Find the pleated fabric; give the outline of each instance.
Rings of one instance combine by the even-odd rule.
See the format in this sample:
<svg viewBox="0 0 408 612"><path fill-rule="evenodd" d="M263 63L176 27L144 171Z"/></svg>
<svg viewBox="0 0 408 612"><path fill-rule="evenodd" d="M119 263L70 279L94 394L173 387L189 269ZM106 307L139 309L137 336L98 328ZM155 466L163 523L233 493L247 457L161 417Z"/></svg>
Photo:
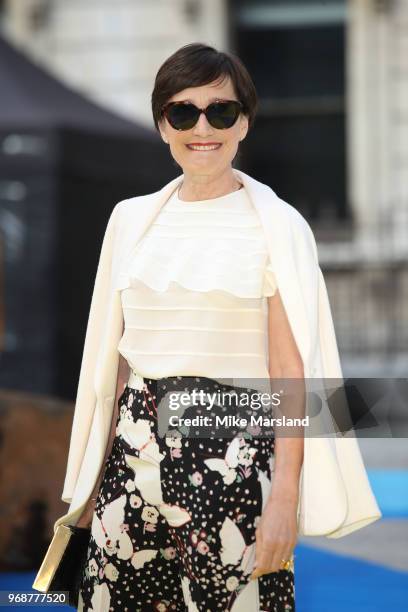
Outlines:
<svg viewBox="0 0 408 612"><path fill-rule="evenodd" d="M118 348L133 370L143 376L154 378L176 375L200 375L218 379L245 378L268 378L267 297L275 294L276 285L261 222L245 191L242 187L237 191L217 198L191 202L180 200L177 192L167 201L138 244L125 271L120 275L120 286L125 326Z"/></svg>

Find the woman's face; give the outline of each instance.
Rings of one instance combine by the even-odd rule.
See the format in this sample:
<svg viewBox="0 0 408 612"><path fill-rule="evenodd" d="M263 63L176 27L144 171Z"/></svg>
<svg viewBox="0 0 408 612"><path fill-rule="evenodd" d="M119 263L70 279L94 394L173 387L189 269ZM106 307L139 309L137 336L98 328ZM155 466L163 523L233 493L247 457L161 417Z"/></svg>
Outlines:
<svg viewBox="0 0 408 612"><path fill-rule="evenodd" d="M180 131L173 128L164 117L159 125L160 132L164 141L168 143L173 157L182 169L184 174L195 175L218 175L231 166L240 142L246 136L248 129L248 119L242 112L232 127L225 129L218 129L211 126L207 121L206 116L202 113L194 127L185 131ZM167 101L190 101L198 107L204 109L214 100L237 100L231 80L228 76L221 84L212 84L188 88L175 94ZM193 144L215 144L219 145L217 149L197 151L189 147Z"/></svg>

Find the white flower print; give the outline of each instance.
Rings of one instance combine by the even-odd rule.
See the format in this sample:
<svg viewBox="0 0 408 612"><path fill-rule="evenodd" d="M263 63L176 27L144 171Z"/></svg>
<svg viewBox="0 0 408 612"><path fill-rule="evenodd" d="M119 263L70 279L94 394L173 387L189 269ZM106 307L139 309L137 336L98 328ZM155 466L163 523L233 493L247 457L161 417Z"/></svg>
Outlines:
<svg viewBox="0 0 408 612"><path fill-rule="evenodd" d="M142 504L143 503L141 498L137 495L133 494L130 497L129 502L131 507L134 508L139 508Z"/></svg>
<svg viewBox="0 0 408 612"><path fill-rule="evenodd" d="M220 531L221 547L220 554L220 558L223 565L231 564L236 565L240 562L238 569L246 574L251 573L255 558L255 542L247 546L238 525L228 517L226 517Z"/></svg>
<svg viewBox="0 0 408 612"><path fill-rule="evenodd" d="M162 550L163 557L167 560L174 559L176 556L176 550L175 548L170 546L171 547L166 547L166 548Z"/></svg>
<svg viewBox="0 0 408 612"><path fill-rule="evenodd" d="M289 611L292 597L290 577L277 578L273 588L260 597L257 581L249 581L255 558L255 544L252 540L252 531L258 528L264 506L271 489L272 448L242 435L219 445L215 442L199 444L185 443L176 430L158 436L155 423L142 408L142 396L134 391L131 409L127 408L128 390L122 401L123 414L116 454L107 466L106 477L98 499L104 494L107 503L97 505L95 530L98 536L92 544L84 575L85 609L111 612L115 600L121 609L139 612L145 607L160 612L175 610L180 606L187 612L206 612L217 609L237 612L259 609L272 609L280 605ZM162 524L170 527L173 538L162 543L154 537ZM211 591L213 599L202 605L197 582ZM153 591L158 574L169 583L169 590ZM141 596L135 600L135 585L141 587L148 602ZM161 398L161 386L157 385L157 398ZM179 560L182 565L182 575L178 573ZM183 594L177 593L182 580ZM138 583L128 579L135 576Z"/></svg>
<svg viewBox="0 0 408 612"><path fill-rule="evenodd" d="M246 446L241 447L238 454L238 463L247 467L253 464L253 456L256 454L257 450L256 448L250 447L248 445L244 445Z"/></svg>
<svg viewBox="0 0 408 612"><path fill-rule="evenodd" d="M130 492L134 491L136 487L135 484L134 480L130 479L128 479L125 485L126 490L130 493Z"/></svg>
<svg viewBox="0 0 408 612"><path fill-rule="evenodd" d="M133 415L131 410L126 408L126 406L121 406L120 411L120 421L126 420L131 422L133 423L134 422Z"/></svg>
<svg viewBox="0 0 408 612"><path fill-rule="evenodd" d="M170 435L166 435L165 439L166 441L167 446L171 448L182 448L181 437L176 431L173 435L170 431Z"/></svg>
<svg viewBox="0 0 408 612"><path fill-rule="evenodd" d="M175 459L178 459L182 457L182 446L181 435L178 430L169 430L164 437L165 443L169 447L170 451L169 455L172 461Z"/></svg>
<svg viewBox="0 0 408 612"><path fill-rule="evenodd" d="M147 522L156 524L158 521L158 517L159 513L157 509L151 506L146 506L143 508L142 515L141 514L142 520L143 520Z"/></svg>
<svg viewBox="0 0 408 612"><path fill-rule="evenodd" d="M124 510L127 498L126 493L106 505L101 520L95 511L91 528L92 534L98 546L110 556L117 555L119 559L129 559L133 553L133 547L132 542L127 532L123 527L125 514Z"/></svg>
<svg viewBox="0 0 408 612"><path fill-rule="evenodd" d="M190 591L190 581L187 577L183 577L181 582L182 586L183 596L188 609L188 612L199 612L199 611L196 604L195 603L192 599Z"/></svg>
<svg viewBox="0 0 408 612"><path fill-rule="evenodd" d="M89 562L88 567L88 569L90 576L96 576L98 572L98 566L96 561L93 557Z"/></svg>
<svg viewBox="0 0 408 612"><path fill-rule="evenodd" d="M241 466L248 461L248 453L249 451L249 463L253 463L252 456L256 453L256 449L251 449L248 451L249 447L245 444L245 439L241 437L237 437L232 440L228 446L226 454L224 459L217 457L206 459L203 461L211 470L219 472L223 477L224 482L229 485L236 481L240 482L244 476L246 479L250 474L250 470ZM237 467L243 473L239 476L238 476Z"/></svg>
<svg viewBox="0 0 408 612"><path fill-rule="evenodd" d="M192 520L190 513L185 509L176 504L172 504L162 503L159 507L159 511L161 515L165 518L168 524L173 527L179 527L184 524Z"/></svg>
<svg viewBox="0 0 408 612"><path fill-rule="evenodd" d="M230 576L226 581L226 586L227 590L231 591L231 592L236 590L237 586L239 585L239 581L237 577L235 576Z"/></svg>
<svg viewBox="0 0 408 612"><path fill-rule="evenodd" d="M224 483L228 485L233 483L236 479L237 473L235 469L229 469L223 477L223 479Z"/></svg>
<svg viewBox="0 0 408 612"><path fill-rule="evenodd" d="M144 458L136 457L133 455L125 454L125 459L128 466L133 470L135 477L135 483L140 492L141 496L146 503L150 505L159 505L163 503L161 485L160 462L151 461ZM160 454L160 461L165 456ZM149 448L150 444L146 447Z"/></svg>
<svg viewBox="0 0 408 612"><path fill-rule="evenodd" d="M204 555L208 553L209 549L208 545L202 540L201 539L198 543L196 548L199 553Z"/></svg>
<svg viewBox="0 0 408 612"><path fill-rule="evenodd" d="M106 577L111 581L117 581L119 574L118 570L117 569L112 563L108 563L105 567L104 570Z"/></svg>
<svg viewBox="0 0 408 612"><path fill-rule="evenodd" d="M155 435L152 431L149 421L146 419L139 419L135 422L128 419L121 419L117 428L117 435L121 437L128 445L140 451L139 456L140 460L143 460L158 465L164 456L159 451L159 447L156 441Z"/></svg>
<svg viewBox="0 0 408 612"><path fill-rule="evenodd" d="M157 557L158 551L154 549L143 549L143 550L135 552L132 557L131 562L132 566L136 569L140 569L147 563L151 561Z"/></svg>
<svg viewBox="0 0 408 612"><path fill-rule="evenodd" d="M194 486L198 486L202 484L203 480L202 474L199 472L197 471L191 475L191 481Z"/></svg>
<svg viewBox="0 0 408 612"><path fill-rule="evenodd" d="M95 585L93 595L91 601L91 605L93 610L98 610L98 612L109 612L110 608L110 601L111 601L109 589L107 583L103 582Z"/></svg>
<svg viewBox="0 0 408 612"><path fill-rule="evenodd" d="M244 433L219 445L215 442L198 444L184 442L176 429L159 436L156 424L143 406L142 394L135 392L128 408L129 389L121 401L121 422L115 453L107 467L104 485L99 494L95 523L92 530L95 535L84 571L84 602L81 609L109 612L115 607L114 600L121 609L138 612L148 607L159 612L169 612L180 607L187 612L207 612L217 609L238 612L279 607L291 610L291 576L280 577L260 595L258 582L249 580L255 558L255 544L252 540L252 532L259 527L264 505L270 494L273 447L259 442ZM155 537L161 525L171 528L172 539L161 541ZM158 575L167 580L168 590L154 591ZM200 584L213 596L204 604L199 596ZM157 385L158 404L162 396L161 385ZM139 598L135 593L135 586L141 588ZM101 504L102 492L107 501ZM181 576L178 569L180 561L182 568ZM179 593L181 580L183 594Z"/></svg>

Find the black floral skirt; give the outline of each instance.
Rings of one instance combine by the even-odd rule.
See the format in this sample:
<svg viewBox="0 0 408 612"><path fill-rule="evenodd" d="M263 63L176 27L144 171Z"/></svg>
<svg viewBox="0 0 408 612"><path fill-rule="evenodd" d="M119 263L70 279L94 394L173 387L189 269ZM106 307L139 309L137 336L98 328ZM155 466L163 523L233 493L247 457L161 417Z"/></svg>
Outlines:
<svg viewBox="0 0 408 612"><path fill-rule="evenodd" d="M183 611L194 612L232 611L237 612L295 612L294 571L284 569L250 580L255 558L255 530L270 490L274 460L274 437L257 437L248 429L229 430L228 437L194 437L180 427L160 435L159 426L160 404L170 391L191 390L192 386L211 392L232 390L210 378L175 376L157 380L144 378L144 389L135 389L127 384L119 400L119 412L114 443L106 464L93 518L87 560L84 568L78 606L78 611L117 612ZM186 409L184 417L205 415L206 407L201 404Z"/></svg>

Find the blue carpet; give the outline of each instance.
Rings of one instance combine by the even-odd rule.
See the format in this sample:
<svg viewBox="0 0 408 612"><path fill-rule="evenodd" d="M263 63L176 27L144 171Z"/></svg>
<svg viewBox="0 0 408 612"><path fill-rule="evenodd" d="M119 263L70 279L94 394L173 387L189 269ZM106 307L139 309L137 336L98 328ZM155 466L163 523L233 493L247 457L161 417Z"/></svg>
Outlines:
<svg viewBox="0 0 408 612"><path fill-rule="evenodd" d="M367 470L370 483L379 506L384 517L395 518L404 517L408 517L408 470L387 470L379 469L377 470L371 469Z"/></svg>
<svg viewBox="0 0 408 612"><path fill-rule="evenodd" d="M408 573L387 568L383 566L330 552L319 550L299 543L295 551L296 558L295 579L296 598L297 606L296 612L390 612L395 611L402 612L408 609Z"/></svg>
<svg viewBox="0 0 408 612"><path fill-rule="evenodd" d="M295 551L296 561L295 587L296 591L296 612L388 612L408 610L408 573L393 570L376 564L358 560L298 544ZM36 573L27 573L23 574L0 574L0 590L32 590L31 586ZM75 609L65 606L46 606L34 606L35 611L53 612Z"/></svg>

